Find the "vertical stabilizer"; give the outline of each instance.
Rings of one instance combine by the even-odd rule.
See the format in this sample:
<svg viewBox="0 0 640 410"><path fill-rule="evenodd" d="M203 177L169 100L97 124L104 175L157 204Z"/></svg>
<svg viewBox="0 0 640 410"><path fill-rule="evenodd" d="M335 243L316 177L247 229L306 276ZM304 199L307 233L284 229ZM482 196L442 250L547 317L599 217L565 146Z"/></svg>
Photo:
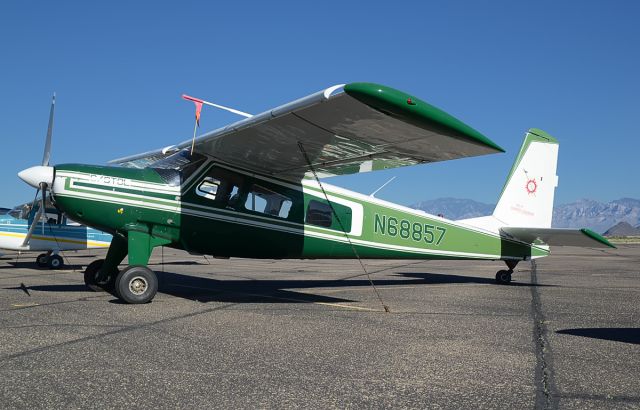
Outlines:
<svg viewBox="0 0 640 410"><path fill-rule="evenodd" d="M547 133L538 129L531 129L527 132L523 144L507 179L496 207L493 216L506 226L531 227L547 228L551 226L554 196L554 192L559 180L556 173L558 150L558 141Z"/></svg>

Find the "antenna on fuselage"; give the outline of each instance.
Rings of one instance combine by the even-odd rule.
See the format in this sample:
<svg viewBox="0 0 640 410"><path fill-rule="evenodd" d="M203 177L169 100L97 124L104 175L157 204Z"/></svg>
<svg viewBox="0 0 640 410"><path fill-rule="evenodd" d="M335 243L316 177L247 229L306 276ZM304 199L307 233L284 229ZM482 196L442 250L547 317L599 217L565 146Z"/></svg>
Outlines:
<svg viewBox="0 0 640 410"><path fill-rule="evenodd" d="M393 176L387 181L383 184L377 189L368 196L372 197L375 197L376 192L377 193L396 178L396 176Z"/></svg>

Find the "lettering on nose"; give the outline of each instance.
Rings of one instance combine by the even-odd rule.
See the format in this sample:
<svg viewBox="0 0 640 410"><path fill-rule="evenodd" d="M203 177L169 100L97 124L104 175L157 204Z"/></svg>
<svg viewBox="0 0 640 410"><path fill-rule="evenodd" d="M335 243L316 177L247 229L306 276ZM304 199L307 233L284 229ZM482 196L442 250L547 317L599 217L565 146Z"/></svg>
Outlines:
<svg viewBox="0 0 640 410"><path fill-rule="evenodd" d="M131 180L129 179L118 177L109 176L107 175L91 174L90 176L91 182L100 184L104 185L115 186L131 186Z"/></svg>

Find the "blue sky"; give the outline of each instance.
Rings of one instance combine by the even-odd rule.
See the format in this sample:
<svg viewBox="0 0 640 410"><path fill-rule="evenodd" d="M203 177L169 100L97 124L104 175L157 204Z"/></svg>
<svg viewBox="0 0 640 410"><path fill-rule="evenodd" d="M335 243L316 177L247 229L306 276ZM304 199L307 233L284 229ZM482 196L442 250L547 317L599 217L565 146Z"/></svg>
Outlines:
<svg viewBox="0 0 640 410"><path fill-rule="evenodd" d="M368 194L394 175L398 178L377 196L403 204L447 196L467 198L494 203L527 128L540 127L560 139L559 182L555 203L566 203L583 197L601 200L640 196L638 157L640 145L636 122L640 115L640 3L633 1L591 1L479 2L475 1L365 2L200 2L31 2L6 0L0 3L0 138L3 155L0 165L1 207L31 200L34 192L16 177L16 172L41 161L51 93L58 95L52 157L52 164L71 162L95 163L168 145L191 137L194 105L179 99L183 92L254 114L338 83L372 81L407 91L451 113L504 147L508 153L330 179L331 183ZM204 108L201 130L213 129L237 119L235 115Z"/></svg>

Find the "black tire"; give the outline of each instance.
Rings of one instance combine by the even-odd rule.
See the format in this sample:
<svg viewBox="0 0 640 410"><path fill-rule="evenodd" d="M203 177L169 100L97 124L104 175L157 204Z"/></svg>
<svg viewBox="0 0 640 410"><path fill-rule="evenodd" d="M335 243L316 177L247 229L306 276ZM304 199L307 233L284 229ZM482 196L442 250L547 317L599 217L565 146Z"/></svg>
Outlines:
<svg viewBox="0 0 640 410"><path fill-rule="evenodd" d="M42 254L38 255L36 259L36 264L40 267L48 267L49 255L45 253Z"/></svg>
<svg viewBox="0 0 640 410"><path fill-rule="evenodd" d="M63 259L61 256L57 255L52 255L48 257L48 262L47 264L50 269L59 269L63 267L64 263Z"/></svg>
<svg viewBox="0 0 640 410"><path fill-rule="evenodd" d="M84 272L84 281L86 286L91 290L95 292L100 292L109 291L106 288L107 283L100 284L96 282L96 277L99 271L105 262L104 259L99 259L90 263L87 267ZM113 280L111 282L113 285Z"/></svg>
<svg viewBox="0 0 640 410"><path fill-rule="evenodd" d="M144 266L129 266L118 274L115 283L115 292L118 297L126 303L133 304L141 304L149 302L155 297L158 287L158 280L156 274L148 268Z"/></svg>
<svg viewBox="0 0 640 410"><path fill-rule="evenodd" d="M497 272L495 277L496 283L501 284L509 284L511 281L511 272L507 270L501 270Z"/></svg>

